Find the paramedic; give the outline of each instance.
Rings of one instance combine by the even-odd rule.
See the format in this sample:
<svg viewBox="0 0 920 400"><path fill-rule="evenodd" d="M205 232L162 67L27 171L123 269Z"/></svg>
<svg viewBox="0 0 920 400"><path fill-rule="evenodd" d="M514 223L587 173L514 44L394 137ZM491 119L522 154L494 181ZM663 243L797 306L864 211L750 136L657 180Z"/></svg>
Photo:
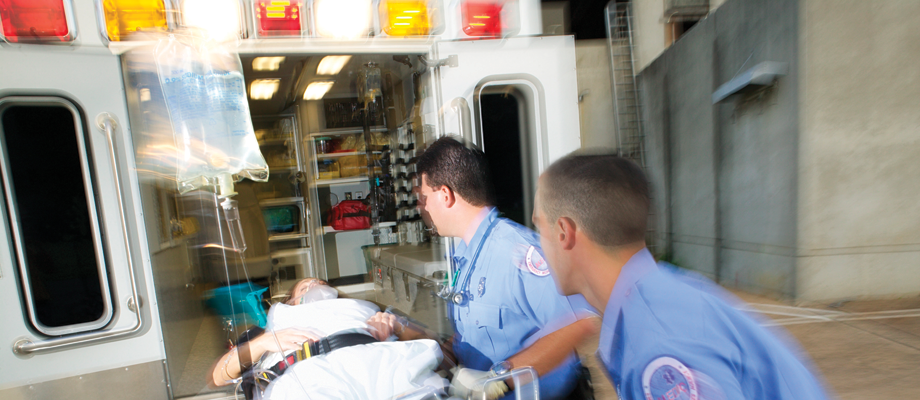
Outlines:
<svg viewBox="0 0 920 400"><path fill-rule="evenodd" d="M598 310L603 310L598 354L621 398L757 399L823 399L827 397L822 387L803 361L794 356L786 344L729 303L739 301L705 278L677 270L668 264L657 265L645 244L646 224L649 207L649 188L644 174L635 163L613 155L580 153L567 156L552 164L539 179L533 221L541 233L541 242L559 291L566 295L581 294Z"/></svg>
<svg viewBox="0 0 920 400"><path fill-rule="evenodd" d="M455 270L449 305L455 333L452 346L454 354L464 368L455 373L451 394L463 398L472 390L476 381L511 369L532 366L540 376L539 386L541 399L566 398L575 388L582 367L573 350L581 341L596 331L596 318L577 320L576 311L588 311L589 307L582 296L565 297L557 294L536 234L524 227L497 215L483 152L465 146L453 138L445 137L432 143L420 156L416 165L421 181L419 197L419 210L440 236L462 238L454 253ZM377 314L378 330L387 335L387 314ZM490 398L498 398L511 388L485 388ZM390 322L401 339L408 339L406 329Z"/></svg>

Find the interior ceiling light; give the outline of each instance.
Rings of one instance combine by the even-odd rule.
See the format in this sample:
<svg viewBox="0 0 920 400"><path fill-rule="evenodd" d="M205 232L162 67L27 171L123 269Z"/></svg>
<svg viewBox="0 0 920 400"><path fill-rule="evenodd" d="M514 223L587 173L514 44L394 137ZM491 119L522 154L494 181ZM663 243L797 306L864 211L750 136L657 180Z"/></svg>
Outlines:
<svg viewBox="0 0 920 400"><path fill-rule="evenodd" d="M202 29L208 33L214 40L222 42L236 39L242 36L240 4L238 0L184 0L181 6L183 25Z"/></svg>
<svg viewBox="0 0 920 400"><path fill-rule="evenodd" d="M306 100L317 100L322 99L327 92L333 87L334 81L317 81L309 84L305 91L303 99Z"/></svg>
<svg viewBox="0 0 920 400"><path fill-rule="evenodd" d="M258 57L252 60L252 66L253 70L258 71L276 71L280 69L280 64L284 62L285 58L284 56L279 56L275 57Z"/></svg>
<svg viewBox="0 0 920 400"><path fill-rule="evenodd" d="M313 4L314 10L314 17L317 33L323 37L346 38L356 38L365 36L369 33L371 22L371 13L372 7L371 0L315 0Z"/></svg>
<svg viewBox="0 0 920 400"><path fill-rule="evenodd" d="M251 82L250 87L250 98L254 100L267 100L271 99L278 89L280 85L280 79L256 79Z"/></svg>
<svg viewBox="0 0 920 400"><path fill-rule="evenodd" d="M326 56L320 61L317 67L316 75L337 75L348 62L352 56L344 55L346 56Z"/></svg>

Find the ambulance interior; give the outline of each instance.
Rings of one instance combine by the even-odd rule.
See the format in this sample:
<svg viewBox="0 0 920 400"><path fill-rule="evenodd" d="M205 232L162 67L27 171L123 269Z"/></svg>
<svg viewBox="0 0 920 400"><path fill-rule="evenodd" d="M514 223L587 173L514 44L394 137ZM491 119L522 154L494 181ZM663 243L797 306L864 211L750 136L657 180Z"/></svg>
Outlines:
<svg viewBox="0 0 920 400"><path fill-rule="evenodd" d="M432 73L423 54L240 54L255 135L270 172L266 183L242 179L234 186L239 225L222 208L214 189L179 193L169 169L157 168L155 130L165 128L164 121L147 104L158 89L126 67L129 108L132 120L143 121L133 134L147 228L173 396L178 398L214 392L203 383L209 369L247 327L265 324L264 309L281 299L298 280L311 276L326 280L345 296L368 300L419 321L445 338L452 332L442 299L435 296L446 276L449 240L430 236L416 208L414 159L435 136L437 128L421 117L435 105ZM489 86L477 100L482 135L475 140L487 149L500 209L510 218L529 226L535 178L528 131L531 97L512 86ZM335 205L345 200L360 200L378 210L370 226L346 230L335 229L329 215ZM418 266L417 274L387 264L385 258Z"/></svg>

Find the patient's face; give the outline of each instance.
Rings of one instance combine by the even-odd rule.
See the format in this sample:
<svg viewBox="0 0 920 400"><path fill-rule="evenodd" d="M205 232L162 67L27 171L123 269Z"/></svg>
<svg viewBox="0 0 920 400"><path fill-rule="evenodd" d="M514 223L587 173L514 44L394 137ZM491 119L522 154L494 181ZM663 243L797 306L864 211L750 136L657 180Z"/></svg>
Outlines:
<svg viewBox="0 0 920 400"><path fill-rule="evenodd" d="M286 304L293 305L299 304L301 298L311 289L317 286L324 285L328 285L325 281L318 279L313 278L310 278L299 281L296 285L292 293L290 300Z"/></svg>

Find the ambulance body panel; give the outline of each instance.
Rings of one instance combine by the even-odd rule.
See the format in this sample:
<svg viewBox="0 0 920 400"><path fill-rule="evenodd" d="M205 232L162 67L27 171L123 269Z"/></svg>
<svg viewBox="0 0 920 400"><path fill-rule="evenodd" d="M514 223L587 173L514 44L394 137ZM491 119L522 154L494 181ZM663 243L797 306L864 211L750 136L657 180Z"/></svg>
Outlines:
<svg viewBox="0 0 920 400"><path fill-rule="evenodd" d="M97 232L95 245L103 279L103 299L109 301L99 322L44 331L34 312L35 295L28 286L29 266L10 204L16 205L8 176L5 180L0 208L0 316L0 346L0 399L68 398L79 399L117 399L218 398L232 395L233 387L216 390L205 387L205 373L226 347L230 334L201 298L220 283L241 281L234 276L216 280L203 271L208 264L225 262L207 247L231 246L215 194L204 191L179 195L175 189L175 179L148 168L150 154L144 154L151 118L143 103L151 99L132 72L130 52L151 44L109 40L104 33L105 24L101 1L64 0L74 39L64 43L0 42L0 111L17 106L50 106L71 109L80 143ZM376 36L358 40L308 37L288 38L259 37L255 32L252 1L240 1L244 32L235 49L246 63L259 56L286 56L313 68L323 55L345 55L381 61L403 88L407 109L416 108L412 117L420 147L443 135L462 136L488 153L489 130L482 118L484 97L503 95L515 98L519 113L519 141L523 159L520 172L525 194L534 191L538 174L554 160L580 147L573 37L541 37L539 0L508 1L516 7L516 19L504 38L476 38L465 35L460 28L462 0L439 0L442 21L432 36L397 38L379 35L381 21L375 16ZM329 279L326 262L335 250L328 242L335 238L323 232L321 197L350 187L331 185L319 192L313 178L317 172L312 138L325 129L317 124L322 112L318 103L300 102L281 114L297 123L299 167L308 177L301 187L311 230L303 237L307 265L295 277L314 276ZM182 1L168 1L171 30L178 25ZM47 185L47 197L56 197L55 176L33 176ZM374 292L374 278L345 290ZM342 245L362 241L342 232L334 234ZM413 66L405 69L389 58L406 55ZM525 196L525 215L532 211L532 199ZM411 105L413 89L421 93L417 104ZM293 247L275 253L302 254ZM301 94L306 83L291 83ZM6 154L0 168L11 169ZM194 215L196 226L187 225L189 215ZM403 297L411 297L408 283ZM154 115L160 122L169 115Z"/></svg>

